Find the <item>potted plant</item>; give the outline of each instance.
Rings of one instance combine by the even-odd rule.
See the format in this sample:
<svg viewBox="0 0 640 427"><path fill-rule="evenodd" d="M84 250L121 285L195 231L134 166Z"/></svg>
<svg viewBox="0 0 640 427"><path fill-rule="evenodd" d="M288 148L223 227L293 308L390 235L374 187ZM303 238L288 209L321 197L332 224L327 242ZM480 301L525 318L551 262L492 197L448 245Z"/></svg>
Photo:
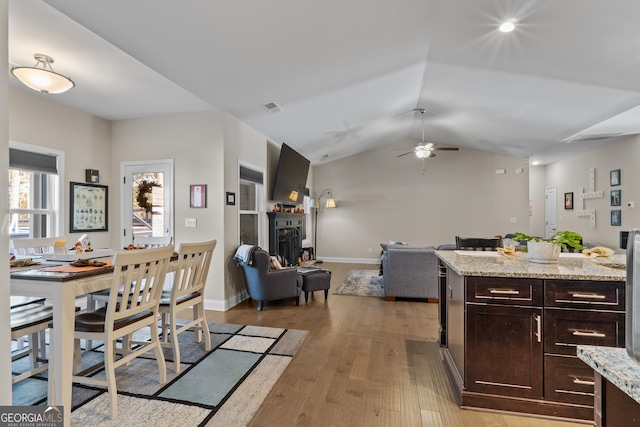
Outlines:
<svg viewBox="0 0 640 427"><path fill-rule="evenodd" d="M515 233L514 240L520 241L524 240L527 241L527 250L530 262L539 263L557 263L561 249L566 249L570 247L580 250L584 249L581 243L583 237L578 233L570 231L559 231L548 238L542 238L530 236L520 232Z"/></svg>

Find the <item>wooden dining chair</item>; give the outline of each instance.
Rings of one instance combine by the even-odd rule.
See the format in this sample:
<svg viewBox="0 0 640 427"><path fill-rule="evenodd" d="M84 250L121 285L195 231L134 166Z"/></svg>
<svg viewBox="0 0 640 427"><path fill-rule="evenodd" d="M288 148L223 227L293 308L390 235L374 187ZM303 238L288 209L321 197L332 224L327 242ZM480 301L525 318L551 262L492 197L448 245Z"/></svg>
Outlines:
<svg viewBox="0 0 640 427"><path fill-rule="evenodd" d="M48 369L46 357L46 349L44 341L39 338L45 330L49 328L53 320L53 310L51 306L43 304L39 302L31 303L18 304L14 307L10 308L11 339L16 340L25 336L30 336L28 349L19 351L12 355L12 362L29 354L30 358L30 367L27 371L12 377L12 384L16 383Z"/></svg>
<svg viewBox="0 0 640 427"><path fill-rule="evenodd" d="M204 291L213 254L217 241L213 240L205 242L181 244L178 257L178 266L170 289L163 292L159 308L161 316L162 332L162 346L173 349L174 369L176 373L180 373L180 354L178 334L196 328L196 342L200 342L203 334L206 352L211 350L211 339L204 310ZM180 312L191 307L191 318L188 323L178 324Z"/></svg>
<svg viewBox="0 0 640 427"><path fill-rule="evenodd" d="M134 237L133 242L134 246L138 247L143 246L147 248L151 248L169 245L171 245L173 241L173 236L137 236L139 237Z"/></svg>
<svg viewBox="0 0 640 427"><path fill-rule="evenodd" d="M36 256L49 253L53 253L55 244L58 241L65 240L61 237L48 237L44 238L10 239L10 247L15 255L27 256L32 255Z"/></svg>
<svg viewBox="0 0 640 427"><path fill-rule="evenodd" d="M471 238L455 236L456 244L456 249L461 250L491 251L496 251L498 248L503 246L502 237L486 238Z"/></svg>
<svg viewBox="0 0 640 427"><path fill-rule="evenodd" d="M114 268L108 304L99 310L81 313L75 317L75 370L74 381L84 384L106 386L111 398L111 419L117 418L117 392L115 376L115 369L120 366L143 354L153 350L158 364L160 385L166 383L166 366L159 339L158 320L159 302L169 263L174 250L173 246L131 251L123 250L116 251L114 259ZM104 365L100 364L82 371L82 363L80 347L80 339L104 341L104 364L106 380L85 376ZM136 331L147 327L151 328L150 341L131 341L126 338ZM122 347L117 347L116 342L119 338L123 339ZM116 353L122 354L121 359L116 359Z"/></svg>

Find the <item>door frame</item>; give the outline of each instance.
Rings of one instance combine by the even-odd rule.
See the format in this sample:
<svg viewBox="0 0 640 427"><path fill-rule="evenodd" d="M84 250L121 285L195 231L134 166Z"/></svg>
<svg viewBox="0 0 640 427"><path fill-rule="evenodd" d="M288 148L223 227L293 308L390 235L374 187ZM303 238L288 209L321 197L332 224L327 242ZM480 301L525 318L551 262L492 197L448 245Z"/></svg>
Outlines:
<svg viewBox="0 0 640 427"><path fill-rule="evenodd" d="M174 226L175 222L174 189L174 178L175 174L174 163L174 159L161 159L159 160L125 161L120 162L120 181L121 189L120 193L121 213L121 224L120 231L121 247L127 246L132 237L128 235L127 230L132 233L130 217L131 213L129 206L131 201L127 196L131 194L131 191L127 191L127 186L125 174L128 168L133 167L149 166L150 169L156 167L161 166L169 171L170 176L165 177L165 186L164 190L165 200L165 207L169 207L169 215L165 215L168 219L165 233L174 236L175 243Z"/></svg>

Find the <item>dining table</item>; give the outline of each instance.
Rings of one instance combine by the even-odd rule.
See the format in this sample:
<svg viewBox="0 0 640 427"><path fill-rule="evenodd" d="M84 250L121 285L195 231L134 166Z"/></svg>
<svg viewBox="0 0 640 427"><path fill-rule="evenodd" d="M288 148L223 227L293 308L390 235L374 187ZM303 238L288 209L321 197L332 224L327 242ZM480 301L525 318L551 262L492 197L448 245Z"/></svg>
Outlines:
<svg viewBox="0 0 640 427"><path fill-rule="evenodd" d="M48 405L57 407L63 414L63 426L69 426L71 422L74 337L76 308L76 300L80 296L110 288L113 276L113 265L110 258L105 258L106 265L97 267L91 266L75 267L67 263L42 261L42 263L26 267L10 269L10 277L11 295L22 296L45 297L53 308L53 327L50 334L48 392ZM177 254L174 254L168 271L174 271L177 264Z"/></svg>

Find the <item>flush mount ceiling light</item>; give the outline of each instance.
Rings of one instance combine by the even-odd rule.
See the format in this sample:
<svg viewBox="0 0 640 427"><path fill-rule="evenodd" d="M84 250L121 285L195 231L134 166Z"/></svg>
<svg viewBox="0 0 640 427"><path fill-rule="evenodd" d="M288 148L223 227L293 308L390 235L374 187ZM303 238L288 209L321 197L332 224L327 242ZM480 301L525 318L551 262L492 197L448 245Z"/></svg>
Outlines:
<svg viewBox="0 0 640 427"><path fill-rule="evenodd" d="M13 67L11 73L25 85L34 90L47 94L56 94L65 92L76 85L70 78L53 71L51 65L54 61L52 57L42 54L35 54L36 64L32 67Z"/></svg>
<svg viewBox="0 0 640 427"><path fill-rule="evenodd" d="M500 31L505 33L512 32L515 28L515 20L510 20L503 22L499 27L499 29Z"/></svg>

